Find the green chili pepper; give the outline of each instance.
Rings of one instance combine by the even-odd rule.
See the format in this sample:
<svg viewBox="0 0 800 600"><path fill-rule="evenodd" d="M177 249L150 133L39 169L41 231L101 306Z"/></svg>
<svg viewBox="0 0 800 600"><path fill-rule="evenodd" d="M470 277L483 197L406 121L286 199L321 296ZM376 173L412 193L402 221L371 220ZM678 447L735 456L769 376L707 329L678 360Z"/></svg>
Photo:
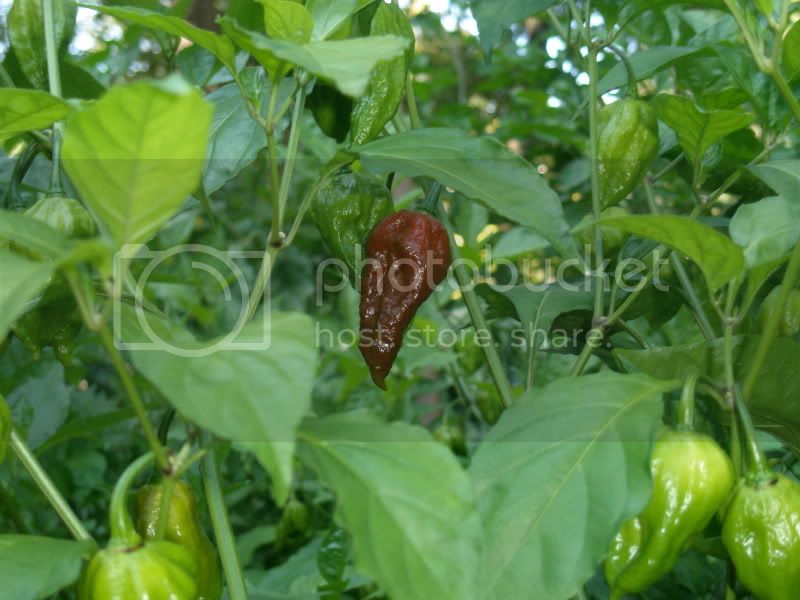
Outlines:
<svg viewBox="0 0 800 600"><path fill-rule="evenodd" d="M379 62L372 71L366 93L355 102L351 117L351 143L355 145L363 144L379 135L385 126L394 116L405 93L409 66L413 58L415 37L413 30L403 10L393 3L386 3L381 1L371 22L370 36L395 35L409 39L409 44L405 53L395 58Z"/></svg>
<svg viewBox="0 0 800 600"><path fill-rule="evenodd" d="M83 206L75 199L59 195L41 197L33 206L26 210L25 214L45 223L69 238L81 238L93 236L96 230L95 224L91 216Z"/></svg>
<svg viewBox="0 0 800 600"><path fill-rule="evenodd" d="M644 178L650 165L657 155L659 146L658 124L655 112L646 102L633 98L625 98L603 108L598 114L599 142L600 191L602 206L608 206L617 204L636 188Z"/></svg>
<svg viewBox="0 0 800 600"><path fill-rule="evenodd" d="M388 191L382 180L366 174L351 172L337 175L330 178L323 184L312 203L311 212L327 248L334 257L344 262L347 267L351 283L355 286L360 275L360 264L363 259L363 248L372 229L392 212L392 202Z"/></svg>

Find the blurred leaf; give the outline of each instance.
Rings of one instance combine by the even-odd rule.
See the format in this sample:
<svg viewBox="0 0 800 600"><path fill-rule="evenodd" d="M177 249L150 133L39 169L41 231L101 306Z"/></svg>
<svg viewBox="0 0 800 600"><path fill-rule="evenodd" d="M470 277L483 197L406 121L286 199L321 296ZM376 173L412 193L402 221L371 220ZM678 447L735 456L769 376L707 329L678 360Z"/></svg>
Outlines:
<svg viewBox="0 0 800 600"><path fill-rule="evenodd" d="M226 34L264 66L274 78L276 64L283 60L298 66L323 79L333 82L342 93L354 97L359 97L364 93L372 70L378 62L401 55L410 42L398 36L381 36L332 41L317 41L304 44L298 44L283 40L272 40L254 32L243 29L232 19L223 16L219 22Z"/></svg>
<svg viewBox="0 0 800 600"><path fill-rule="evenodd" d="M795 21L786 34L783 40L783 52L782 56L783 62L783 69L789 81L794 80L800 73L800 21Z"/></svg>
<svg viewBox="0 0 800 600"><path fill-rule="evenodd" d="M312 39L317 40L325 39L335 34L350 18L356 8L357 0L309 0L307 4L313 18L314 26L313 28Z"/></svg>
<svg viewBox="0 0 800 600"><path fill-rule="evenodd" d="M147 241L175 212L198 184L205 157L212 109L194 89L178 76L174 75L157 82L138 82L113 88L100 100L68 119L64 136L62 159L65 170L82 197L100 219L118 245Z"/></svg>
<svg viewBox="0 0 800 600"><path fill-rule="evenodd" d="M660 422L662 394L675 387L675 383L655 380L646 376L603 373L584 377L559 380L543 389L532 390L520 397L507 409L476 452L469 470L475 486L488 545L482 563L481 597L495 599L520 598L569 598L596 570L621 522L641 510L650 495L650 476L648 462L651 441Z"/></svg>
<svg viewBox="0 0 800 600"><path fill-rule="evenodd" d="M637 81L649 78L683 58L705 50L702 48L669 46L667 47L656 47L643 49L629 56L630 63L633 68ZM623 64L619 62L598 82L598 92L604 94L614 89L624 87L627 83L627 72Z"/></svg>
<svg viewBox="0 0 800 600"><path fill-rule="evenodd" d="M184 341L173 344L177 349L168 349L163 343L147 351L132 352L131 356L136 367L157 386L175 408L189 420L255 454L272 477L273 495L280 505L287 498L291 482L295 428L309 408L316 357L312 321L308 316L294 313L273 313L265 317L263 323L256 320L239 332L227 346L227 340L189 341L185 332L179 332ZM165 341L172 343L171 332L177 328L168 326ZM135 319L134 315L125 313L125 319Z"/></svg>
<svg viewBox="0 0 800 600"><path fill-rule="evenodd" d="M0 273L2 273L2 284L0 288L0 339L4 338L16 318L26 311L29 303L49 282L56 266L51 262L35 262L17 255L5 249L0 249Z"/></svg>
<svg viewBox="0 0 800 600"><path fill-rule="evenodd" d="M44 223L20 212L16 212L0 209L0 241L12 242L15 249L19 249L41 258L58 259L64 256L70 248L71 243L58 232Z"/></svg>
<svg viewBox="0 0 800 600"><path fill-rule="evenodd" d="M492 138L471 136L459 130L432 128L413 130L375 140L357 148L365 168L375 172L397 172L407 176L429 176L473 199L478 200L505 218L533 229L550 241L562 256L577 256L577 249L565 221L558 196L547 185L532 165L508 150Z"/></svg>
<svg viewBox="0 0 800 600"><path fill-rule="evenodd" d="M730 222L730 234L734 242L743 249L747 267L752 268L776 261L788 253L800 238L800 201L791 201L781 196L763 198L758 202L740 205Z"/></svg>
<svg viewBox="0 0 800 600"><path fill-rule="evenodd" d="M716 290L742 272L744 265L743 251L727 237L708 226L687 217L672 215L633 215L600 219L599 223L615 227L623 231L666 244L693 260L703 272L710 287Z"/></svg>
<svg viewBox="0 0 800 600"><path fill-rule="evenodd" d="M91 541L76 541L26 535L2 534L0 538L0 584L6 597L16 600L35 600L49 597L75 582L80 575L83 559L89 555L94 547Z"/></svg>
<svg viewBox="0 0 800 600"><path fill-rule="evenodd" d="M70 112L71 108L66 102L45 92L35 90L8 88L0 88L0 140L21 133L33 130L49 128L54 122L63 118Z"/></svg>
<svg viewBox="0 0 800 600"><path fill-rule="evenodd" d="M26 378L9 393L8 400L17 428L25 433L25 438L30 447L36 449L61 428L68 415L70 399L69 391L64 382L64 368L60 363L50 360L36 363L31 371L25 373Z"/></svg>
<svg viewBox="0 0 800 600"><path fill-rule="evenodd" d="M221 61L232 73L237 72L234 63L235 50L230 40L225 37L195 26L183 19L158 13L135 7L117 7L94 4L77 3L79 6L92 9L119 19L167 33L171 35L188 39L209 51Z"/></svg>
<svg viewBox="0 0 800 600"><path fill-rule="evenodd" d="M471 4L473 15L477 22L480 33L481 42L485 49L489 50L499 42L503 30L507 27L522 20L527 17L546 10L558 3L558 0L472 0Z"/></svg>
<svg viewBox="0 0 800 600"><path fill-rule="evenodd" d="M292 0L258 0L263 5L265 30L267 35L272 39L289 41L301 44L311 41L311 33L314 26L314 21L304 5Z"/></svg>
<svg viewBox="0 0 800 600"><path fill-rule="evenodd" d="M661 93L652 101L659 117L677 133L679 142L689 158L695 164L702 159L706 152L713 144L732 132L748 126L752 123L752 117L746 113L736 110L726 110L704 111L698 108L691 99L675 95Z"/></svg>
<svg viewBox="0 0 800 600"><path fill-rule="evenodd" d="M753 173L768 185L779 195L787 199L795 199L800 198L800 160L774 160L762 164L746 167Z"/></svg>
<svg viewBox="0 0 800 600"><path fill-rule="evenodd" d="M391 598L427 598L469 600L477 597L476 585L479 555L480 527L470 483L458 462L445 446L435 441L426 430L403 423L386 424L362 412L303 421L299 432L298 453L301 460L315 471L325 485L337 495L337 517L352 537L356 568L376 580Z"/></svg>

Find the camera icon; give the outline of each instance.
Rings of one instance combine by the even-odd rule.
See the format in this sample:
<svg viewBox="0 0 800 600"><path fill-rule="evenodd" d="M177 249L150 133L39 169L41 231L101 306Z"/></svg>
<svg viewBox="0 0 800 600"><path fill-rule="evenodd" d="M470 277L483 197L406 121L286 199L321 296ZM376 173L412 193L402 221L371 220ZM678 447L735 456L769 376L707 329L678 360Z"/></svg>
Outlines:
<svg viewBox="0 0 800 600"><path fill-rule="evenodd" d="M221 351L240 350L261 351L271 346L270 323L270 287L268 282L260 299L253 298L243 266L254 262L261 265L260 273L269 273L271 256L258 251L218 250L212 247L196 244L184 244L165 250L154 251L141 244L126 244L114 255L113 273L116 286L113 303L113 330L114 344L119 350L136 351L164 351L183 357L205 356ZM193 302L209 300L218 304L225 333L208 340L197 340L187 329L175 325L165 318L158 307L170 300L169 289L182 288L183 294L173 294ZM159 269L169 273L166 277ZM203 293L196 291L199 285Z"/></svg>

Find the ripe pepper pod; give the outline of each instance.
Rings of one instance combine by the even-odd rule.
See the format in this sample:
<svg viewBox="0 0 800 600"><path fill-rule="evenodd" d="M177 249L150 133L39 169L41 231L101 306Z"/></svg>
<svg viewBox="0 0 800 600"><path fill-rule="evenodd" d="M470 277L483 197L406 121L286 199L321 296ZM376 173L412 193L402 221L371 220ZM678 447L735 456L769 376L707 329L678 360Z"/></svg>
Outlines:
<svg viewBox="0 0 800 600"><path fill-rule="evenodd" d="M199 575L197 561L191 551L183 546L166 540L145 540L136 532L127 505L127 495L132 483L139 474L153 459L152 453L148 453L135 461L126 469L116 484L111 498L110 515L111 538L107 547L94 555L82 575L78 587L78 600L198 600L197 580Z"/></svg>
<svg viewBox="0 0 800 600"><path fill-rule="evenodd" d="M650 500L638 518L641 524L641 539L639 547L632 560L624 567L617 562L605 565L607 573L619 573L610 583L614 597L643 591L669 572L692 540L706 528L734 486L735 474L732 462L723 449L709 436L688 431L670 431L661 434L655 444L651 459L651 469L653 488ZM618 557L612 553L611 557L615 562Z"/></svg>
<svg viewBox="0 0 800 600"><path fill-rule="evenodd" d="M222 592L222 584L219 561L215 547L202 528L198 513L196 497L190 485L182 480L174 480L169 505L169 510L163 539L182 546L191 552L197 561L198 571L197 585L198 591L198 600L219 600ZM156 540L162 500L165 489L165 481L144 486L137 492L135 504L134 522L137 532L146 540Z"/></svg>
<svg viewBox="0 0 800 600"><path fill-rule="evenodd" d="M603 108L598 115L599 139L598 143L601 204L605 206L616 205L641 183L650 165L657 155L659 146L658 124L655 112L646 102L633 98L624 98Z"/></svg>
<svg viewBox="0 0 800 600"><path fill-rule="evenodd" d="M362 272L360 314L360 349L370 370L373 381L382 389L386 389L385 380L401 347L404 332L420 306L445 277L451 261L451 256L448 235L444 227L433 217L426 213L402 210L387 217L373 230L368 239L366 249L366 261Z"/></svg>
<svg viewBox="0 0 800 600"><path fill-rule="evenodd" d="M362 173L348 172L333 176L325 181L312 201L311 210L312 216L321 234L326 247L334 257L344 262L347 267L351 282L355 287L357 280L357 265L361 264L363 257L363 244L376 225L392 212L393 206L389 192L381 179Z"/></svg>
<svg viewBox="0 0 800 600"><path fill-rule="evenodd" d="M800 592L800 484L782 475L769 473L769 476L741 480L723 511L722 541L735 567L738 579L760 600L795 600Z"/></svg>

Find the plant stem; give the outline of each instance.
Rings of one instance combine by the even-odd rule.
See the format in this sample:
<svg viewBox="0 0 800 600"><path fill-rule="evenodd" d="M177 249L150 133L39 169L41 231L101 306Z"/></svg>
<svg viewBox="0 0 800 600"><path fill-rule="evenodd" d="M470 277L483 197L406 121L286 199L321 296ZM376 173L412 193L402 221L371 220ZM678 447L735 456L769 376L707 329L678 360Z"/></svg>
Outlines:
<svg viewBox="0 0 800 600"><path fill-rule="evenodd" d="M236 550L233 533L230 524L221 488L218 460L218 449L211 447L201 461L204 488L215 537L226 581L228 594L231 600L247 600L247 594ZM213 443L211 436L206 433L203 437L204 444L208 447Z"/></svg>
<svg viewBox="0 0 800 600"><path fill-rule="evenodd" d="M697 374L693 373L685 380L679 405L679 417L678 421L681 426L691 430L694 424L695 408L695 394L698 378Z"/></svg>
<svg viewBox="0 0 800 600"><path fill-rule="evenodd" d="M305 100L305 86L301 86L295 97L295 103L292 115L290 135L287 148L286 162L280 182L279 213L277 217L279 220L279 227L282 227L283 218L292 178L300 136L300 123L304 112ZM273 221L277 216L273 215Z"/></svg>
<svg viewBox="0 0 800 600"><path fill-rule="evenodd" d="M171 474L163 478L160 484L161 494L159 500L159 506L158 519L156 525L156 535L157 539L163 539L165 535L169 519L169 515L172 504L173 493L175 488L176 480L175 475Z"/></svg>
<svg viewBox="0 0 800 600"><path fill-rule="evenodd" d="M594 325L602 318L604 310L603 302L604 296L604 279L600 270L603 264L603 242L601 226L597 223L601 218L602 205L600 195L598 114L597 105L597 81L598 77L597 62L599 47L593 46L590 51L588 62L589 88L589 111L592 205L594 221L593 227L595 256L595 271L594 276L596 276L593 321Z"/></svg>
<svg viewBox="0 0 800 600"><path fill-rule="evenodd" d="M453 234L453 229L446 211L440 202L438 209L438 215L448 232L453 260L453 269L468 311L477 333L482 332L487 332L492 341L482 347L487 364L498 392L499 398L504 408L508 408L513 402L513 395L510 383L504 369L498 352L486 320L481 309L469 275L461 259L461 255Z"/></svg>
<svg viewBox="0 0 800 600"><path fill-rule="evenodd" d="M124 540L129 548L136 546L142 538L135 530L127 503L129 491L133 483L145 467L153 461L154 456L152 452L148 452L134 461L125 469L115 485L112 493L109 512L111 539Z"/></svg>
<svg viewBox="0 0 800 600"><path fill-rule="evenodd" d="M627 77L627 81L628 95L633 98L637 98L638 96L637 81L635 72L631 64L629 59L622 50L612 45L606 47L613 52L622 62L625 68Z"/></svg>
<svg viewBox="0 0 800 600"><path fill-rule="evenodd" d="M141 424L146 439L154 455L158 468L164 471L168 470L169 464L167 453L165 448L160 442L156 431L148 417L146 409L134 381L125 364L124 360L114 344L112 336L106 323L98 331L102 342L120 379L132 406Z"/></svg>
<svg viewBox="0 0 800 600"><path fill-rule="evenodd" d="M413 85L413 76L409 72L406 88L407 103L409 112L409 116L412 128L417 129L421 127L421 122L415 96Z"/></svg>
<svg viewBox="0 0 800 600"><path fill-rule="evenodd" d="M784 313L786 304L789 296L800 276L800 241L795 246L784 275L778 297L776 309L769 314L765 329L762 334L752 363L746 375L743 386L743 396L745 400L749 399L755 386L760 372L766 360L771 345L777 334L780 321Z"/></svg>
<svg viewBox="0 0 800 600"><path fill-rule="evenodd" d="M11 430L9 445L39 488L46 497L76 540L83 541L94 541L80 520L75 514L41 465L25 443L15 430Z"/></svg>
<svg viewBox="0 0 800 600"><path fill-rule="evenodd" d="M51 95L58 97L62 97L59 68L55 35L55 29L53 0L43 0L43 15L49 88ZM53 124L52 143L52 162L49 189L48 193L53 195L62 194L63 190L60 173L60 160L61 138L63 131L63 124L60 120Z"/></svg>

